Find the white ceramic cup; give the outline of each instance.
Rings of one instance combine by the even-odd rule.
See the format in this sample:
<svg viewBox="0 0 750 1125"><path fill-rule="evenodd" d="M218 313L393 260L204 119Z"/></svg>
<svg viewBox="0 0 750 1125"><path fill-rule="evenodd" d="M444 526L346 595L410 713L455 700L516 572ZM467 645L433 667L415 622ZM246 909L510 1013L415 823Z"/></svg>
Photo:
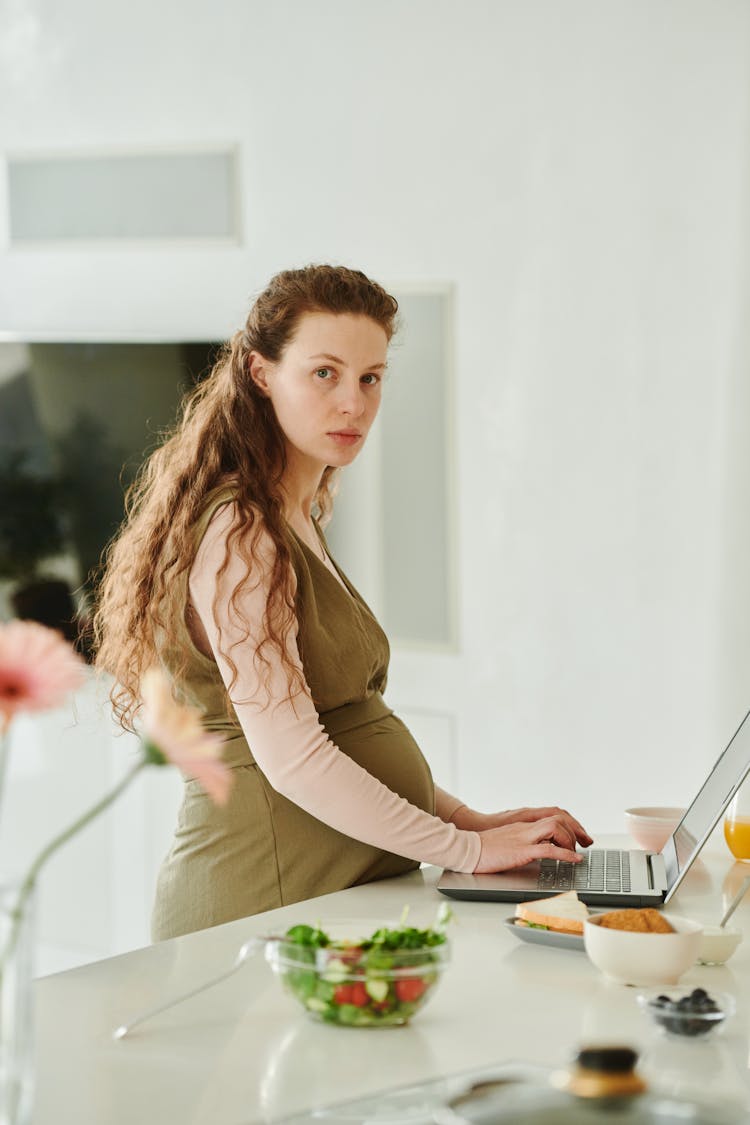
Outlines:
<svg viewBox="0 0 750 1125"><path fill-rule="evenodd" d="M703 928L698 950L698 963L706 965L722 965L732 956L744 936L740 930L726 927L722 928L715 925L708 925Z"/></svg>

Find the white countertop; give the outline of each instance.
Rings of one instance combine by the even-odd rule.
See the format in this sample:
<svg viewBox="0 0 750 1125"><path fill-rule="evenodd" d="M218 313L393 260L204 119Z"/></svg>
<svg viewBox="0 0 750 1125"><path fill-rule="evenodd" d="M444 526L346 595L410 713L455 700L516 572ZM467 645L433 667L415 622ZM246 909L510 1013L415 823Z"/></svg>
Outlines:
<svg viewBox="0 0 750 1125"><path fill-rule="evenodd" d="M532 946L517 939L504 925L513 905L451 901L457 920L451 925L452 960L432 999L408 1027L373 1030L315 1024L281 987L261 954L255 957L232 978L143 1025L121 1042L112 1041L111 1031L128 1018L230 967L241 944L250 936L281 931L293 923L353 919L355 933L397 918L408 903L410 924L429 924L443 898L434 888L440 870L427 867L413 874L329 895L38 980L36 987L37 1053L35 1125L133 1125L237 1125L274 1120L318 1106L405 1084L511 1061L549 1066L565 1065L580 1046L603 1042L631 1045L640 1052L643 1073L666 1091L688 1095L750 1096L748 1037L750 1030L750 895L731 920L746 936L728 966L695 966L680 982L735 994L738 1012L719 1036L700 1042L668 1040L649 1023L636 1004L636 990L607 982L582 952ZM715 835L667 909L714 924L750 866L735 863Z"/></svg>

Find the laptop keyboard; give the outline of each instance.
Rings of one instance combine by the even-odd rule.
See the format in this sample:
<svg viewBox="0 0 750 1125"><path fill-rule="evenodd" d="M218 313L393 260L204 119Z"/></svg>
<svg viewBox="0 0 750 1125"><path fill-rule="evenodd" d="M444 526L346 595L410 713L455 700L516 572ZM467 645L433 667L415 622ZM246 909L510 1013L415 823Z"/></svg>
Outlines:
<svg viewBox="0 0 750 1125"><path fill-rule="evenodd" d="M576 864L548 859L541 860L537 888L541 890L552 890L562 892L569 890L579 890L598 891L610 893L628 893L631 889L629 852L616 850L594 849L583 854L583 858L580 864Z"/></svg>

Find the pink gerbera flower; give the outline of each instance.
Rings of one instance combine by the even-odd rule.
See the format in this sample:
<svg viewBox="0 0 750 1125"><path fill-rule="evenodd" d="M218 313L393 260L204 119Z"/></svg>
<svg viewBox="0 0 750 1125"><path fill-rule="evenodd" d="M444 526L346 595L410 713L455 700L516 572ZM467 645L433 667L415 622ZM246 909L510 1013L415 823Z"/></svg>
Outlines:
<svg viewBox="0 0 750 1125"><path fill-rule="evenodd" d="M0 623L0 730L7 726L16 713L22 712L46 710L61 705L67 695L82 684L85 676L85 664L58 632L34 622L14 620L8 623Z"/></svg>
<svg viewBox="0 0 750 1125"><path fill-rule="evenodd" d="M141 681L142 715L144 733L151 750L156 750L166 760L177 766L185 776L195 778L215 803L225 805L228 799L233 777L231 771L221 758L222 737L205 730L202 725L200 712L195 708L180 704L174 699L169 680L159 668L154 667L146 671Z"/></svg>

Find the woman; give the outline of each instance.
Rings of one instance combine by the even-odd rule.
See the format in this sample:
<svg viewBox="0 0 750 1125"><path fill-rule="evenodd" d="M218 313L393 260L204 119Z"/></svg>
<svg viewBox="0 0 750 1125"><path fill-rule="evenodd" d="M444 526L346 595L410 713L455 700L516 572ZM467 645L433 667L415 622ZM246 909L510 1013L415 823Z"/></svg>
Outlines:
<svg viewBox="0 0 750 1125"><path fill-rule="evenodd" d="M383 701L389 654L387 641L369 609L330 556L321 528L330 513L333 475L355 459L377 414L398 302L357 270L314 265L278 274L254 304L244 328L228 344L207 380L188 396L179 425L146 464L130 498L128 519L110 551L97 614L98 664L116 676L115 709L123 725L133 724L141 674L157 659L168 667L179 694L203 709L206 727L225 734L225 757L236 773L230 803L220 810L188 779L174 842L159 877L153 923L155 941L415 868L421 860L463 871L494 871L546 856L576 861L575 844L592 842L576 819L560 809L525 809L483 816L435 786L425 759L407 730Z"/></svg>

